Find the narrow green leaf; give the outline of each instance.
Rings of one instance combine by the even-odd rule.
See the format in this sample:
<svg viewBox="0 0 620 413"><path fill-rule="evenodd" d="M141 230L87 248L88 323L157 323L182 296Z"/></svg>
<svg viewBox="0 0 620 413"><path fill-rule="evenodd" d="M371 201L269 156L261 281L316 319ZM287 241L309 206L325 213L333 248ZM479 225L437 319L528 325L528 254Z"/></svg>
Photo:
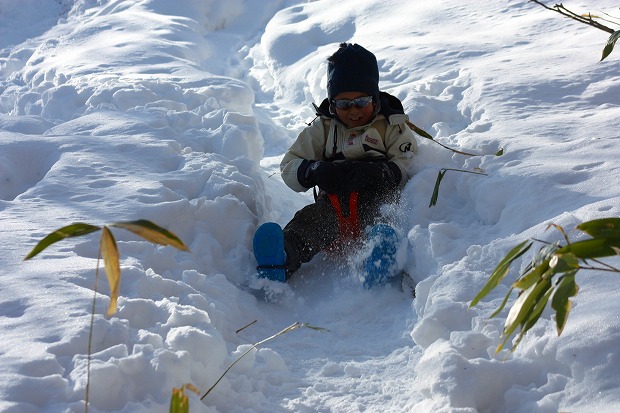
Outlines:
<svg viewBox="0 0 620 413"><path fill-rule="evenodd" d="M620 246L620 239L593 238L588 240L578 241L570 244L557 250L557 254L564 254L571 253L578 258L583 259L591 259L612 256L616 255L614 248Z"/></svg>
<svg viewBox="0 0 620 413"><path fill-rule="evenodd" d="M541 282L542 286L539 292L537 297L535 297L532 309L526 316L524 321L522 323L522 333L524 333L528 330L535 324L542 313L548 302L548 301L554 290L552 284L551 279L546 279Z"/></svg>
<svg viewBox="0 0 620 413"><path fill-rule="evenodd" d="M545 273L549 268L549 260L547 260L532 269L532 270L521 277L513 284L513 287L523 290L526 290L541 279Z"/></svg>
<svg viewBox="0 0 620 413"><path fill-rule="evenodd" d="M171 246L184 251L189 251L188 247L173 233L147 220L135 220L137 221L122 222L111 224L111 226L116 227L123 228L132 232L148 241L165 246Z"/></svg>
<svg viewBox="0 0 620 413"><path fill-rule="evenodd" d="M522 340L527 331L533 327L540 317L542 313L548 302L549 298L553 292L553 288L547 288L546 290L542 290L538 297L536 298L535 303L533 307L530 312L526 315L525 319L521 324L521 329L517 338L512 346L510 351L513 352ZM551 287L551 283L547 283L548 286Z"/></svg>
<svg viewBox="0 0 620 413"><path fill-rule="evenodd" d="M490 277L488 282L472 301L470 305L470 308L474 306L492 290L498 285L508 272L509 268L513 261L517 259L525 253L532 246L532 242L526 240L519 244L509 251L509 252L500 262L496 267Z"/></svg>
<svg viewBox="0 0 620 413"><path fill-rule="evenodd" d="M537 294L537 286L545 284L542 281L537 284L533 285L528 289L522 292L514 302L506 318L504 325L504 330L503 335L509 335L521 324L526 314L532 309L529 305Z"/></svg>
<svg viewBox="0 0 620 413"><path fill-rule="evenodd" d="M407 124L410 128L412 130L417 134L423 137L428 139L433 140L433 136L428 133L411 122L407 120Z"/></svg>
<svg viewBox="0 0 620 413"><path fill-rule="evenodd" d="M82 223L73 223L73 224L63 227L49 234L40 241L24 259L27 260L32 258L51 245L66 238L72 237L76 237L89 234L100 229L100 227Z"/></svg>
<svg viewBox="0 0 620 413"><path fill-rule="evenodd" d="M493 318L499 314L502 311L506 304L511 294L514 289L511 287L505 296L502 302L498 308L489 316L489 318Z"/></svg>
<svg viewBox="0 0 620 413"><path fill-rule="evenodd" d="M117 301L120 289L120 258L115 240L112 234L108 228L104 226L102 231L101 244L101 251L105 266L106 274L108 280L110 291L110 301L107 313L108 316L115 314L117 310Z"/></svg>
<svg viewBox="0 0 620 413"><path fill-rule="evenodd" d="M553 295L552 303L552 307L556 312L556 325L559 337L562 332L566 324L567 319L572 307L572 303L569 298L577 295L579 288L575 281L575 276L578 270L574 270L563 275L560 279Z"/></svg>
<svg viewBox="0 0 620 413"><path fill-rule="evenodd" d="M437 203L439 193L439 189L441 182L447 171L445 170L440 170L437 177L434 188L429 206L430 207L435 206Z"/></svg>
<svg viewBox="0 0 620 413"><path fill-rule="evenodd" d="M505 321L504 328L502 335L504 338L503 342L499 345L495 352L500 352L506 342L519 325L523 325L526 321L527 316L533 308L539 295L550 287L550 281L543 279L538 283L533 285L527 290L521 293L511 308Z"/></svg>
<svg viewBox="0 0 620 413"><path fill-rule="evenodd" d="M620 238L620 218L605 218L603 219L598 219L581 223L576 228L594 238Z"/></svg>
<svg viewBox="0 0 620 413"><path fill-rule="evenodd" d="M504 149L502 148L500 148L498 152L495 153L495 156L500 156L504 155Z"/></svg>
<svg viewBox="0 0 620 413"><path fill-rule="evenodd" d="M616 42L620 36L620 30L618 30L613 33L609 38L604 48L602 53L602 57L600 61L603 61L613 50Z"/></svg>
<svg viewBox="0 0 620 413"><path fill-rule="evenodd" d="M438 197L439 187L442 180L447 171L453 171L473 174L480 175L489 175L483 172L459 169L448 168L444 168L440 170L437 178L434 189L429 206L430 207L436 205Z"/></svg>

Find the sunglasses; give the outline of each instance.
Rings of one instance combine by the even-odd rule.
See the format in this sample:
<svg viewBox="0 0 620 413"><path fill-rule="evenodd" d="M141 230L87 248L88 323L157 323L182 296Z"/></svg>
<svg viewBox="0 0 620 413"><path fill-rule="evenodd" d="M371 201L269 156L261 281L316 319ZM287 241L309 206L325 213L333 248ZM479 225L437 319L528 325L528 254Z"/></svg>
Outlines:
<svg viewBox="0 0 620 413"><path fill-rule="evenodd" d="M365 96L350 100L348 99L338 99L340 100L331 99L331 104L338 109L342 110L346 110L354 106L358 108L364 108L373 102L373 96Z"/></svg>

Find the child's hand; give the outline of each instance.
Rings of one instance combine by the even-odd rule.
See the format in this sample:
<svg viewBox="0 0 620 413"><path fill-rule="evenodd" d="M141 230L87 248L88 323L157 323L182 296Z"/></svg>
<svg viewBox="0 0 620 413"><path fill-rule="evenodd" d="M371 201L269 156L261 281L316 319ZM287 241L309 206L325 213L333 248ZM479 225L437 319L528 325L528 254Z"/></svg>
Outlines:
<svg viewBox="0 0 620 413"><path fill-rule="evenodd" d="M317 184L320 188L332 194L339 193L342 188L342 180L345 174L340 165L333 162L305 160L299 168L297 178L300 184L307 188L311 188Z"/></svg>
<svg viewBox="0 0 620 413"><path fill-rule="evenodd" d="M396 188L400 180L400 176L396 176L395 172L390 167L388 162L366 161L352 161L349 160L341 162L317 161L303 161L308 163L304 166L303 173L300 178L300 183L309 188L316 185L321 189L333 194L348 194L352 192L368 193L371 194L379 193Z"/></svg>
<svg viewBox="0 0 620 413"><path fill-rule="evenodd" d="M317 185L322 189L330 193L339 193L341 189L342 172L336 163L332 162L318 161L313 161L307 168L305 174L305 181L313 186Z"/></svg>
<svg viewBox="0 0 620 413"><path fill-rule="evenodd" d="M347 187L351 192L371 192L379 190L393 189L397 186L399 179L397 180L387 162L355 161L351 161L348 166L348 173L345 179Z"/></svg>

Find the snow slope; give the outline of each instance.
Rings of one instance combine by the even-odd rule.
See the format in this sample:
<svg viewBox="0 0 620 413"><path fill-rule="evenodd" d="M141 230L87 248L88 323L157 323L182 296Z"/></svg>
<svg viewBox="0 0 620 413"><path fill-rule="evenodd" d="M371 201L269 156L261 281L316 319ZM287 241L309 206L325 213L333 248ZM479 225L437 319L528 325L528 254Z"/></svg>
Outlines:
<svg viewBox="0 0 620 413"><path fill-rule="evenodd" d="M565 331L558 337L549 311L512 354L495 352L503 318L487 320L508 289L509 279L472 310L467 307L497 263L511 247L527 238L561 239L558 233L544 230L550 221L565 227L571 237L580 237L572 228L584 220L620 215L619 159L620 79L617 53L597 64L608 34L560 17L528 1L461 2L452 0L315 1L187 0L0 0L0 329L0 412L84 412L88 331L98 249L97 235L61 242L26 263L22 259L45 234L73 222L102 224L146 218L173 231L191 248L191 254L152 244L114 228L122 259L122 279L118 314L106 318L108 286L99 281L90 390L90 412L167 412L171 390L189 382L204 392L248 347L297 321L329 330L301 328L273 339L241 360L203 401L190 391L190 412L598 412L620 410L620 332L617 276L599 272L578 273L580 291ZM277 302L258 301L246 286L254 275L250 241L255 228L264 221L287 222L312 196L288 190L277 175L280 156L314 114L311 104L324 98L325 60L341 41L358 42L376 54L380 65L381 89L400 97L412 121L449 146L482 154L473 158L457 155L421 138L413 177L407 185L400 204L386 208L404 239L402 263L417 283L415 300L395 287L362 290L354 268L322 254L295 274ZM437 206L427 207L440 168L483 170L486 176L448 172L443 181ZM615 1L601 0L593 11L587 1L564 4L573 10L619 13Z"/></svg>

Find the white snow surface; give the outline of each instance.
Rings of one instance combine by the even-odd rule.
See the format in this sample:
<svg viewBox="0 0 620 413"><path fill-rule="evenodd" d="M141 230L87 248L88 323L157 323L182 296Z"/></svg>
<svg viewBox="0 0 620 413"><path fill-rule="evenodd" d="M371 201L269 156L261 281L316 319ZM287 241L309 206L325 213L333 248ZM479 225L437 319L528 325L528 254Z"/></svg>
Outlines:
<svg viewBox="0 0 620 413"><path fill-rule="evenodd" d="M475 308L467 308L501 258L515 245L528 238L561 240L559 232L545 229L550 222L563 226L571 238L583 237L574 227L586 220L620 215L620 54L615 52L598 64L608 34L562 17L528 1L386 0L297 1L291 0L0 0L0 411L8 413L84 412L88 337L100 233L58 242L28 262L22 259L46 234L76 221L99 225L146 218L174 232L190 247L191 253L152 244L120 228L111 228L120 249L122 275L118 314L106 318L109 289L100 271L93 339L90 391L90 412L168 412L171 389L190 383L204 393L249 346L299 321L328 331L300 328L269 341L240 360L205 399L189 391L190 412L549 412L620 412L620 286L617 274L581 271L576 278L581 288L564 332L558 338L551 310L545 312L514 353L494 353L507 311L490 320L519 269ZM257 226L269 220L285 225L296 211L311 201L311 194L296 194L282 183L278 171L279 158L314 115L312 104L324 99L326 60L342 41L360 43L378 56L382 89L400 98L410 119L445 145L482 154L473 158L455 154L421 137L412 178L406 186L400 203L387 208L405 243L400 262L417 283L415 298L393 286L363 290L350 258L319 255L285 284L276 301L258 300L247 285L256 277L250 241ZM564 4L575 11L618 14L616 0L576 1ZM427 206L440 168L483 170L487 176L448 171L442 183L437 206Z"/></svg>

